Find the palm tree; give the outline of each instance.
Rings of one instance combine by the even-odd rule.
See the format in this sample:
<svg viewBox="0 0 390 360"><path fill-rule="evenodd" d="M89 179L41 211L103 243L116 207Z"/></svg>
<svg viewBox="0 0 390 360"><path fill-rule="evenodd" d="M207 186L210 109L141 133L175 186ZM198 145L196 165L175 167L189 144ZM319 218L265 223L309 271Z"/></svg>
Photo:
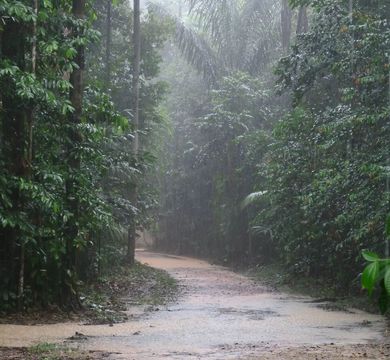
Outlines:
<svg viewBox="0 0 390 360"><path fill-rule="evenodd" d="M170 18L176 26L175 39L177 44L187 61L204 74L205 78L211 85L215 85L221 77L230 73L241 70L256 76L264 71L275 59L281 48L281 35L280 18L281 4L272 0L186 0L189 6L189 15L192 21L192 26L185 25L183 21L168 14L158 5L153 4L151 8Z"/></svg>

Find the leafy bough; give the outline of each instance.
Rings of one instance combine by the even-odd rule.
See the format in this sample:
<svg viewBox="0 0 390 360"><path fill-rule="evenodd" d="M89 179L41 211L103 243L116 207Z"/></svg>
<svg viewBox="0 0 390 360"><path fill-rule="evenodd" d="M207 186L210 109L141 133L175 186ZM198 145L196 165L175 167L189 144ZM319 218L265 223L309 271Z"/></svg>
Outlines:
<svg viewBox="0 0 390 360"><path fill-rule="evenodd" d="M381 258L375 253L367 251L363 251L362 254L363 258L368 262L362 274L361 283L362 281L362 287L367 290L369 295L372 296L373 292L376 287L380 287L379 304L379 308L383 315L390 307L390 258ZM386 229L386 235L389 240L390 236L390 215L387 220Z"/></svg>

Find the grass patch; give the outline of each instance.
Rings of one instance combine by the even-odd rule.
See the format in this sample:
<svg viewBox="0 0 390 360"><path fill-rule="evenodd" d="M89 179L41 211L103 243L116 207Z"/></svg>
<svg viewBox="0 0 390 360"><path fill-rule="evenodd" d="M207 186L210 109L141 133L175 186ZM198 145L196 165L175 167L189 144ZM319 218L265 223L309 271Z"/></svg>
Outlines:
<svg viewBox="0 0 390 360"><path fill-rule="evenodd" d="M28 357L27 360L60 360L64 359L69 360L89 359L88 354L79 350L65 347L59 345L46 343L42 343L32 347L28 348L26 353Z"/></svg>
<svg viewBox="0 0 390 360"><path fill-rule="evenodd" d="M96 324L118 323L127 320L127 316L124 312L129 305L150 305L152 306L163 305L176 299L178 288L176 281L167 272L150 267L137 262L133 267L120 267L113 273L103 277L99 278L97 282L83 289L81 298L83 305L86 309L86 316L89 323Z"/></svg>
<svg viewBox="0 0 390 360"><path fill-rule="evenodd" d="M378 312L376 304L364 293L359 294L357 290L353 293L348 289L341 288L331 283L325 279L293 274L289 272L280 264L271 264L256 267L248 270L247 274L256 281L260 282L265 285L276 290L293 295L304 295L309 296L319 302L318 306L330 311L335 311L340 310L345 311L352 307L374 313ZM358 289L358 284L355 288Z"/></svg>
<svg viewBox="0 0 390 360"><path fill-rule="evenodd" d="M62 345L45 343L26 348L0 348L0 359L27 360L95 360L106 359L109 354L101 352L88 352L77 349L66 347Z"/></svg>

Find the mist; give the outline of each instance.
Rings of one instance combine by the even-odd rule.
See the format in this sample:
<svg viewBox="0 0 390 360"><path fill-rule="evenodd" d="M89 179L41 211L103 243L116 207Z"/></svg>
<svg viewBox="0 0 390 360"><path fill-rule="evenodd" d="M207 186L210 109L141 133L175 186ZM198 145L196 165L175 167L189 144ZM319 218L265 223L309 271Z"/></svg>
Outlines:
<svg viewBox="0 0 390 360"><path fill-rule="evenodd" d="M60 2L51 0L9 0L0 2L0 358L25 359L28 354L59 359L110 358L158 359L227 358L303 359L389 358L388 325L390 298L390 6L387 0L109 0Z"/></svg>

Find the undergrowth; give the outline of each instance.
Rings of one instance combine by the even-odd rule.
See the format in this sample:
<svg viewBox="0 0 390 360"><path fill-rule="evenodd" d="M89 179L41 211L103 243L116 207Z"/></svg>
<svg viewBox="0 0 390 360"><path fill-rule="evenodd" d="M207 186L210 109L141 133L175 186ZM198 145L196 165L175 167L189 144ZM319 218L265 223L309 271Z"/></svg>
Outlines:
<svg viewBox="0 0 390 360"><path fill-rule="evenodd" d="M313 297L313 302L317 302L319 305L327 310L347 310L350 308L355 308L373 313L377 313L377 309L370 299L368 299L365 293L359 291L359 281L357 280L353 290L339 287L327 279L300 274L298 275L292 273L287 270L280 264L270 264L250 268L247 273L250 277L275 290L284 292L293 295L303 295Z"/></svg>
<svg viewBox="0 0 390 360"><path fill-rule="evenodd" d="M166 272L137 262L132 268L121 266L114 273L99 278L97 282L83 289L82 303L87 310L86 314L89 323L99 324L110 323L116 323L128 320L125 311L129 305L149 305L153 306L162 305L174 300L177 295L177 282Z"/></svg>

